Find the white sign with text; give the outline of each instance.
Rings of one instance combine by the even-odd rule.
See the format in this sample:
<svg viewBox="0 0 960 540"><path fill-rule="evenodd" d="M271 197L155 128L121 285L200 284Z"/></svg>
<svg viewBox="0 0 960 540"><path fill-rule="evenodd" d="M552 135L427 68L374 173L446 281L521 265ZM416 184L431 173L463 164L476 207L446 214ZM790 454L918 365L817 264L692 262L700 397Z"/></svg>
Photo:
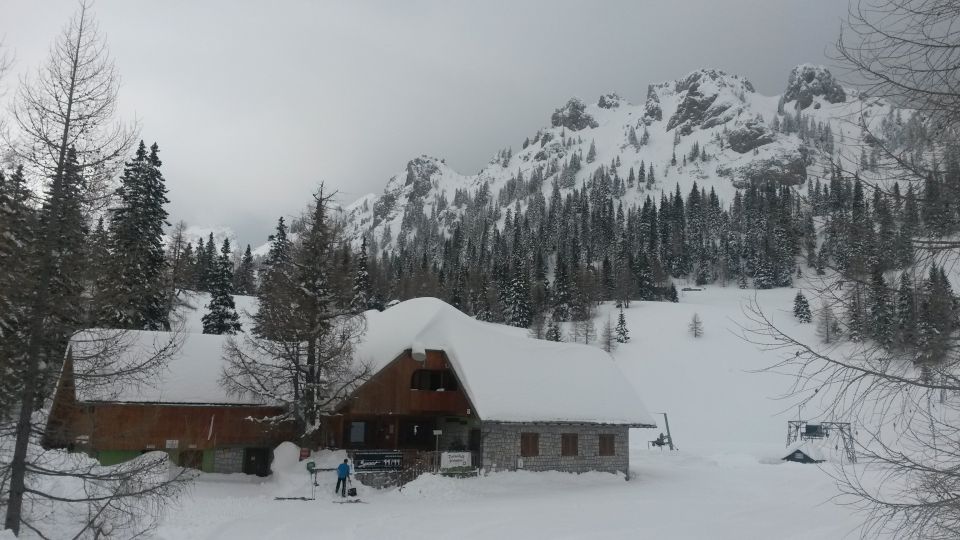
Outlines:
<svg viewBox="0 0 960 540"><path fill-rule="evenodd" d="M469 452L442 452L441 457L441 469L446 469L462 467L472 467L472 454Z"/></svg>

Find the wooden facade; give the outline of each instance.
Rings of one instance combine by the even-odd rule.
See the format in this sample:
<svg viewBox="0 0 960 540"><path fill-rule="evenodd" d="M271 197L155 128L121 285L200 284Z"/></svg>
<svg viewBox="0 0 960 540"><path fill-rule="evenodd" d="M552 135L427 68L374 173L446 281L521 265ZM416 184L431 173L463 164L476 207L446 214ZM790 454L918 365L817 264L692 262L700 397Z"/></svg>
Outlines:
<svg viewBox="0 0 960 540"><path fill-rule="evenodd" d="M479 421L458 377L443 351L429 349L423 362L416 360L410 350L406 350L362 385L327 419L327 431L324 443L329 446L352 449L433 449L437 446L466 448L479 445ZM433 430L440 430L444 433L439 441Z"/></svg>
<svg viewBox="0 0 960 540"><path fill-rule="evenodd" d="M269 451L280 443L296 438L293 423L270 424L253 420L284 414L284 408L275 406L223 404L111 402L107 401L78 401L72 373L72 361L68 356L55 395L44 437L44 446L66 448L85 451L105 464L115 463L152 450L164 450L180 465L213 470L213 449L243 449L257 461L269 460ZM253 468L262 473L264 464L257 463Z"/></svg>

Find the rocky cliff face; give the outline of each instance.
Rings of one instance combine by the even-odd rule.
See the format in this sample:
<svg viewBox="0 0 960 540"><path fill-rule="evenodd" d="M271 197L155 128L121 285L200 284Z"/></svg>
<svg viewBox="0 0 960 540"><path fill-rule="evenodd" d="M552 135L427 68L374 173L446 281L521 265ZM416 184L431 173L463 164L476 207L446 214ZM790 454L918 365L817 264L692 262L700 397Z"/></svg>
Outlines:
<svg viewBox="0 0 960 540"><path fill-rule="evenodd" d="M844 89L833 77L831 73L824 67L807 64L803 64L794 68L791 72L788 81L787 87L783 95L783 102L793 102L795 110L802 110L814 105L819 107L819 103L815 104L814 99L820 97L825 101L833 104L845 102L847 97Z"/></svg>

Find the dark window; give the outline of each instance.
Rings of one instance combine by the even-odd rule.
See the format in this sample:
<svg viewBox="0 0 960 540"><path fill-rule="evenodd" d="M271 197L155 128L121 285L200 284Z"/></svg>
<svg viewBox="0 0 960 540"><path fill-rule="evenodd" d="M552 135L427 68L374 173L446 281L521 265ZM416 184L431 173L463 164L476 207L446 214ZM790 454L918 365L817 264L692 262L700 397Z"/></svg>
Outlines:
<svg viewBox="0 0 960 540"><path fill-rule="evenodd" d="M561 456L578 456L578 434L561 434Z"/></svg>
<svg viewBox="0 0 960 540"><path fill-rule="evenodd" d="M427 370L421 369L414 372L411 379L411 389L433 391L454 391L458 389L457 381L453 374L450 370Z"/></svg>
<svg viewBox="0 0 960 540"><path fill-rule="evenodd" d="M349 443L364 443L365 439L366 423L361 421L355 421L350 423L349 438Z"/></svg>
<svg viewBox="0 0 960 540"><path fill-rule="evenodd" d="M599 456L612 456L616 455L615 444L615 434L599 434Z"/></svg>
<svg viewBox="0 0 960 540"><path fill-rule="evenodd" d="M539 456L539 433L520 433L521 451L521 457L532 457Z"/></svg>

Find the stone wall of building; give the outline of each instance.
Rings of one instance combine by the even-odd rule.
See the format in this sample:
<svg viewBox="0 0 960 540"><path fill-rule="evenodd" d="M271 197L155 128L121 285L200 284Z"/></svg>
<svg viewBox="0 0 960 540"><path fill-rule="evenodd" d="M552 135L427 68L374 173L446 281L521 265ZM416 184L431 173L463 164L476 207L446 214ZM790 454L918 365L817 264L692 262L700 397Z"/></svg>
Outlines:
<svg viewBox="0 0 960 540"><path fill-rule="evenodd" d="M218 473L239 473L243 471L244 448L217 448L214 450L213 467L213 472Z"/></svg>
<svg viewBox="0 0 960 540"><path fill-rule="evenodd" d="M457 450L462 451L468 449L469 441L469 435L471 428L480 427L478 422L472 419L456 417L450 417L446 418L438 418L435 426L443 432L440 437L439 446L440 451L444 451Z"/></svg>
<svg viewBox="0 0 960 540"><path fill-rule="evenodd" d="M482 430L483 458L483 467L486 471L523 469L536 471L555 470L575 472L599 471L629 473L629 455L628 446L629 428L625 426L615 426L595 424L540 424L484 422ZM539 456L521 457L521 434L526 432L539 434ZM561 435L567 433L578 434L578 456L561 456ZM615 456L599 456L599 434L612 434L615 438Z"/></svg>

